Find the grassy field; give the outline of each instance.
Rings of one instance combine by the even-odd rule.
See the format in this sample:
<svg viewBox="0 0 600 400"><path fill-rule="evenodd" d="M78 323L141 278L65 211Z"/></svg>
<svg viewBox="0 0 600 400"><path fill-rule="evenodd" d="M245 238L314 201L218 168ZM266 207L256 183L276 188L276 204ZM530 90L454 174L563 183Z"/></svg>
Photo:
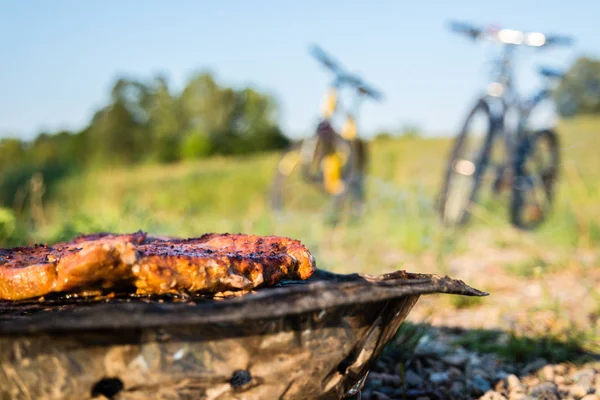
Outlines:
<svg viewBox="0 0 600 400"><path fill-rule="evenodd" d="M326 224L322 213L288 213L276 216L268 209L267 196L279 154L267 154L245 158L219 158L173 165L148 165L110 170L88 171L68 178L40 195L34 214L12 220L14 211L0 209L0 238L5 246L37 242L52 242L70 238L79 233L98 231L128 232L140 229L157 234L195 236L207 232L237 232L284 235L300 239L312 250L321 268L337 272L359 272L378 273L400 269L447 274L497 295L496 299L470 300L459 298L425 301L425 309L439 310L440 303L451 311L437 323L445 324L460 315L468 315L468 325L483 326L487 322L476 320L490 304L517 309L525 291L536 285L542 287L529 310L537 316L554 312L554 320L569 321L579 318L567 313L568 301L562 302L561 285L567 282L583 286L564 290L588 291L573 306L586 302L585 312L594 335L600 331L597 321L600 314L600 293L591 276L599 273L600 215L600 118L580 118L561 123L559 129L562 148L561 174L554 215L539 230L527 233L514 230L507 222L508 193L477 209L473 223L467 230L453 231L441 227L434 212L434 201L451 143L450 139L398 138L372 142L366 214L358 221L344 221L336 226ZM559 290L550 285L556 280ZM566 279L561 273L571 273Z"/></svg>
<svg viewBox="0 0 600 400"><path fill-rule="evenodd" d="M312 247L325 267L340 270L378 270L394 267L385 255L400 253L416 253L438 249L446 251L460 250L460 232L447 232L439 226L433 211L433 199L439 184L451 141L446 139L399 138L372 142L371 163L368 181L368 207L366 215L359 223L343 223L335 228L325 224L320 213L273 216L267 205L267 196L278 154L268 154L246 158L217 158L204 161L171 165L153 165L88 172L68 178L43 196L41 208L33 222L13 231L10 242L53 241L67 238L75 233L99 230L126 231L141 229L156 233L180 235L196 235L209 231L239 231L263 234L283 234L299 238ZM560 128L563 149L561 174L555 214L541 229L527 236L529 241L541 245L558 246L568 251L580 247L593 247L600 242L600 159L597 154L600 144L600 119L580 119L563 123ZM506 207L509 197L508 192L504 198L476 211L476 220L469 230L487 229L508 230ZM508 245L499 239L498 246Z"/></svg>

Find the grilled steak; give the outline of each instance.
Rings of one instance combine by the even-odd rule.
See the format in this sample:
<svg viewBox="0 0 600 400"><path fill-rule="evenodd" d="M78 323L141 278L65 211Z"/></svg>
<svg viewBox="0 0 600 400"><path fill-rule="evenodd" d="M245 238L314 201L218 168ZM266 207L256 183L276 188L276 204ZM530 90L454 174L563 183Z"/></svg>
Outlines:
<svg viewBox="0 0 600 400"><path fill-rule="evenodd" d="M265 237L239 234L208 234L194 239L162 239L150 238L143 232L125 235L99 234L78 237L69 243L60 243L51 247L40 245L10 249L0 249L0 299L17 300L38 297L54 292L80 292L97 289L120 289L135 286L137 294L193 293L255 288L260 285L273 285L284 279L308 279L316 269L314 259L310 253L299 241L281 237L269 236Z"/></svg>

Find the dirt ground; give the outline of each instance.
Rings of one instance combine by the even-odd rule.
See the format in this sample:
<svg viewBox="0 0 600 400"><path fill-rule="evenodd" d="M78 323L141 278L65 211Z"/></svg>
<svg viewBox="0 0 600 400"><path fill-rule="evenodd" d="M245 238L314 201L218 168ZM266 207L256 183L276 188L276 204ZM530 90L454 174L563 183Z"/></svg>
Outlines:
<svg viewBox="0 0 600 400"><path fill-rule="evenodd" d="M423 324L429 328L417 347L416 355L399 360L391 357L382 356L366 382L363 399L463 399L480 398L490 400L513 399L600 399L600 292L600 259L595 251L579 251L567 255L551 249L541 251L525 242L518 246L497 247L497 236L483 232L473 232L468 235L466 250L446 257L442 267L438 258L428 255L407 262L402 266L406 270L450 275L491 294L479 300L463 301L444 295L423 296L408 317L409 323ZM531 346L538 346L560 346L549 340L535 341L542 337L568 341L575 338L586 348L583 358L569 359L571 353L566 353L566 359L553 362L542 357L516 362L519 357L519 346L506 347L506 352L514 352L512 359L496 353L481 353L475 346L456 345L468 336L475 340L487 332L499 332L497 345L501 348L508 335L531 338Z"/></svg>

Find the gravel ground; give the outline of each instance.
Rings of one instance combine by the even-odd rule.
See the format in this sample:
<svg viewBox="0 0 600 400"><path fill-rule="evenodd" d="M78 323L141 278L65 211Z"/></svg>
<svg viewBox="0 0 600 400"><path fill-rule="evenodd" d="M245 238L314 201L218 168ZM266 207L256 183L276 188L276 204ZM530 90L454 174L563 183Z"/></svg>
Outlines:
<svg viewBox="0 0 600 400"><path fill-rule="evenodd" d="M426 333L416 345L414 354L406 354L406 346L400 346L397 352L385 351L369 374L361 399L483 399L490 400L511 399L567 399L600 400L600 355L589 355L586 362L574 362L577 357L568 352L548 360L534 356L519 357L519 346L510 348L512 357L503 358L495 352L481 353L481 347L466 344L462 347L456 343L478 329L483 329L487 332L514 332L531 338L546 334L565 334L570 337L584 330L596 337L596 349L600 346L600 252L578 252L562 256L549 249L533 251L528 247L515 244L528 237L509 238L511 246L499 249L494 243L498 235L485 235L480 232L470 232L466 251L446 259L447 270L441 271L437 259L424 257L406 261L403 266L408 271L445 274L461 279L474 287L491 293L476 304L458 307L446 296L422 296L407 320L417 324L426 321L428 326ZM540 257L550 266L529 275L516 274L514 266L525 265L521 271L537 267L531 260ZM505 342L499 342L497 348L502 348ZM553 346L548 352L556 355ZM515 359L527 360L517 363Z"/></svg>
<svg viewBox="0 0 600 400"><path fill-rule="evenodd" d="M547 400L560 399L600 400L600 357L589 356L590 361L577 365L570 363L552 364L541 358L525 364L508 363L496 354L483 354L467 350L463 347L450 345L459 337L461 333L451 333L436 329L435 338L427 334L421 338L412 355L408 357L410 361L398 362L398 357L384 353L377 362L375 368L371 370L362 393L362 399L371 400L402 399L461 399L509 400L526 399L543 399Z"/></svg>

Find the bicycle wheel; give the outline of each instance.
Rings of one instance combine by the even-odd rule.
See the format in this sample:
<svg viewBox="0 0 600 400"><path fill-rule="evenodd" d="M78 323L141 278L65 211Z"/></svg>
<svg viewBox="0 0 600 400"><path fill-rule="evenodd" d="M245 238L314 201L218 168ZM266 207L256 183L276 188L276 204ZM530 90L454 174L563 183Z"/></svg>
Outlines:
<svg viewBox="0 0 600 400"><path fill-rule="evenodd" d="M476 200L483 174L486 169L495 131L495 124L492 118L488 103L482 99L475 106L469 114L455 142L445 174L443 186L439 199L439 212L443 223L448 226L460 226L467 223L471 215L470 211Z"/></svg>
<svg viewBox="0 0 600 400"><path fill-rule="evenodd" d="M559 144L557 135L552 130L542 130L530 135L526 135L519 144L514 166L515 176L512 191L512 199L510 209L511 222L515 227L526 230L533 229L540 225L551 211L558 172L559 161Z"/></svg>
<svg viewBox="0 0 600 400"><path fill-rule="evenodd" d="M334 151L325 152L318 138L311 138L294 145L285 153L278 163L271 191L270 200L272 209L276 211L307 213L323 212L328 208L338 209L337 203L347 190L351 160L351 152L348 143L339 138L335 140Z"/></svg>
<svg viewBox="0 0 600 400"><path fill-rule="evenodd" d="M349 167L351 171L351 175L348 179L349 183L349 191L351 212L354 217L359 217L364 213L365 199L365 183L368 161L368 154L369 148L368 143L359 138L355 138L351 143L352 149L352 156L350 159L351 164Z"/></svg>

